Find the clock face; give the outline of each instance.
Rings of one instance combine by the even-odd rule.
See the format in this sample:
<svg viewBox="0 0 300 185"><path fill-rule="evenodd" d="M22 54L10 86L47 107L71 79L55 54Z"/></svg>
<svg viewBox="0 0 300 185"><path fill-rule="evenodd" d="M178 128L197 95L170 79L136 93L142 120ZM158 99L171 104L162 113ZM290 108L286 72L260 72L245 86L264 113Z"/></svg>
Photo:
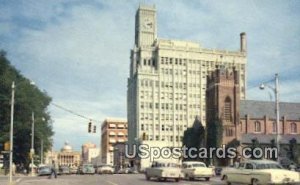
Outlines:
<svg viewBox="0 0 300 185"><path fill-rule="evenodd" d="M148 30L153 28L153 22L148 18L146 18L143 23L143 28Z"/></svg>

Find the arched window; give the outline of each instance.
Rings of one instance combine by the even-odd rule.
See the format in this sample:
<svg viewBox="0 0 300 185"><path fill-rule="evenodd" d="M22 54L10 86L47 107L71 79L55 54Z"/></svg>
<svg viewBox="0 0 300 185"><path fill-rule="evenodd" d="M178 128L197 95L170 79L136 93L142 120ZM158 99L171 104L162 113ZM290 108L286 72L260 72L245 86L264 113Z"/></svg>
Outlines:
<svg viewBox="0 0 300 185"><path fill-rule="evenodd" d="M224 117L225 121L231 121L231 111L232 113L231 109L232 111L231 104L231 99L227 96L225 100L224 111Z"/></svg>
<svg viewBox="0 0 300 185"><path fill-rule="evenodd" d="M295 122L291 123L291 133L295 134L296 132L297 134L297 126Z"/></svg>
<svg viewBox="0 0 300 185"><path fill-rule="evenodd" d="M254 125L255 127L255 132L261 132L261 123L259 121L255 121Z"/></svg>
<svg viewBox="0 0 300 185"><path fill-rule="evenodd" d="M272 124L272 131L273 133L277 133L277 124L278 123L274 122Z"/></svg>

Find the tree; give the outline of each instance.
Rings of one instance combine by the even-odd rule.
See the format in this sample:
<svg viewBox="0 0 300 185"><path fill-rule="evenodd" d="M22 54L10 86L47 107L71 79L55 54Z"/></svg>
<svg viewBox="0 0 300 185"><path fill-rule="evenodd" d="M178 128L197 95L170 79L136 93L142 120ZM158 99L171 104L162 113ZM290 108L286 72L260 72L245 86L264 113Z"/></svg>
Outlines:
<svg viewBox="0 0 300 185"><path fill-rule="evenodd" d="M184 145L188 148L200 148L204 146L205 135L205 131L204 127L198 117L196 117L194 122L193 127L189 128L184 132L183 141L183 145ZM197 155L197 151L196 152L195 150L194 155Z"/></svg>
<svg viewBox="0 0 300 185"><path fill-rule="evenodd" d="M288 150L289 154L289 158L293 161L297 163L298 163L298 149L297 140L294 138L290 140L289 143L289 152Z"/></svg>
<svg viewBox="0 0 300 185"><path fill-rule="evenodd" d="M223 126L221 120L218 118L217 118L214 120L207 124L207 147L210 148L215 147L213 148L221 147L222 143L223 133Z"/></svg>
<svg viewBox="0 0 300 185"><path fill-rule="evenodd" d="M10 120L11 86L14 80L16 84L15 93L14 120L14 140L13 155L14 163L19 164L28 165L30 161L29 157L29 153L31 145L31 123L32 125L31 113L34 112L35 116L35 144L34 142L35 151L40 151L41 141L42 139L44 143L44 152L52 146L51 137L53 134L52 123L50 115L47 109L52 99L44 92L40 91L37 87L30 85L30 81L21 74L18 70L13 67L7 59L5 51L1 51L0 54L0 144L9 141L10 127Z"/></svg>
<svg viewBox="0 0 300 185"><path fill-rule="evenodd" d="M255 148L261 148L261 146L257 138L253 138L251 141L252 143L251 144L251 148L253 152ZM255 156L257 155L251 155L251 159L261 159Z"/></svg>

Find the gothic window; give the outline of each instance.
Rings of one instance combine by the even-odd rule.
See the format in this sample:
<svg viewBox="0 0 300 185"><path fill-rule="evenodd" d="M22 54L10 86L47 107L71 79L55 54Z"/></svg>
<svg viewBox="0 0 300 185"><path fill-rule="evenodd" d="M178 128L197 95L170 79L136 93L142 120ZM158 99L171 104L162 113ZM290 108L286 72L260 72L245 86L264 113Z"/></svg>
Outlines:
<svg viewBox="0 0 300 185"><path fill-rule="evenodd" d="M278 123L274 122L272 124L272 132L275 133L277 132L277 124Z"/></svg>
<svg viewBox="0 0 300 185"><path fill-rule="evenodd" d="M297 134L297 127L296 123L292 122L294 123L291 123L291 133L295 134L296 132Z"/></svg>
<svg viewBox="0 0 300 185"><path fill-rule="evenodd" d="M224 117L225 121L231 121L231 113L232 115L231 110L232 110L231 105L231 99L228 97L227 96L225 100L224 111Z"/></svg>
<svg viewBox="0 0 300 185"><path fill-rule="evenodd" d="M226 131L226 136L233 136L233 130L229 128L227 128Z"/></svg>
<svg viewBox="0 0 300 185"><path fill-rule="evenodd" d="M255 121L254 125L255 127L255 132L261 132L261 123L259 121Z"/></svg>

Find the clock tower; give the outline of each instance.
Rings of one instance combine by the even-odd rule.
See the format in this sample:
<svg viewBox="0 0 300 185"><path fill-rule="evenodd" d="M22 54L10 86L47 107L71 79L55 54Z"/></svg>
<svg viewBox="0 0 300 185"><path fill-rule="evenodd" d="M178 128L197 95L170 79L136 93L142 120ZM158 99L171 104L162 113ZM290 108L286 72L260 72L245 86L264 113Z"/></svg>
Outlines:
<svg viewBox="0 0 300 185"><path fill-rule="evenodd" d="M156 38L157 36L156 14L155 6L150 6L140 5L138 10L137 11L135 21L135 43L136 47L147 46L151 46Z"/></svg>

